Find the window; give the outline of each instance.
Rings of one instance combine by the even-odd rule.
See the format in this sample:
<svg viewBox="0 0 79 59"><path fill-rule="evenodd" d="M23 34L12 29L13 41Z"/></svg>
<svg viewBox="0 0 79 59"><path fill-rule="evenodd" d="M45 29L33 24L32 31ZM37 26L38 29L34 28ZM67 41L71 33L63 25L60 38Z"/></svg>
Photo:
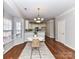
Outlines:
<svg viewBox="0 0 79 59"><path fill-rule="evenodd" d="M20 22L16 22L16 37L20 38L21 36L21 22L19 21Z"/></svg>
<svg viewBox="0 0 79 59"><path fill-rule="evenodd" d="M3 25L3 38L4 44L10 42L12 39L12 21L9 19L4 18Z"/></svg>

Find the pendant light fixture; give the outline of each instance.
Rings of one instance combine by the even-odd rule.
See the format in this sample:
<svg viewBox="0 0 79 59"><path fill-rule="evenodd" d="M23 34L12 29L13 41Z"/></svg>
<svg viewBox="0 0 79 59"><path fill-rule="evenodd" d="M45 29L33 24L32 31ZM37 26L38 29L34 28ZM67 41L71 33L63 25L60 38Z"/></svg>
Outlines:
<svg viewBox="0 0 79 59"><path fill-rule="evenodd" d="M40 8L37 8L38 12L38 16L35 18L34 19L35 22L37 23L41 23L44 19L45 18L40 18L39 12Z"/></svg>

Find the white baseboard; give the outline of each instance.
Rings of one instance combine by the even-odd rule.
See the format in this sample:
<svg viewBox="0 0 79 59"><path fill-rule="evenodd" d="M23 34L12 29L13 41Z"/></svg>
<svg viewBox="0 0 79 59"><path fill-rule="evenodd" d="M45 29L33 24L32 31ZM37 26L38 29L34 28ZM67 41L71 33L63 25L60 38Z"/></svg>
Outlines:
<svg viewBox="0 0 79 59"><path fill-rule="evenodd" d="M76 49L63 42L60 42L60 41L56 39L56 41L58 41L59 42L72 49L74 50Z"/></svg>

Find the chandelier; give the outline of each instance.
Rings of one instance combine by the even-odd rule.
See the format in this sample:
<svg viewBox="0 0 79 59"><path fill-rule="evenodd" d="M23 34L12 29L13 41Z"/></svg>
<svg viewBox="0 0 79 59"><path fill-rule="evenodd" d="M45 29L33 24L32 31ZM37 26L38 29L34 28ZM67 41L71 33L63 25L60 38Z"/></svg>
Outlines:
<svg viewBox="0 0 79 59"><path fill-rule="evenodd" d="M35 18L34 19L35 22L37 23L41 23L44 19L45 18L40 18L39 12L40 8L37 8L38 12L38 16Z"/></svg>

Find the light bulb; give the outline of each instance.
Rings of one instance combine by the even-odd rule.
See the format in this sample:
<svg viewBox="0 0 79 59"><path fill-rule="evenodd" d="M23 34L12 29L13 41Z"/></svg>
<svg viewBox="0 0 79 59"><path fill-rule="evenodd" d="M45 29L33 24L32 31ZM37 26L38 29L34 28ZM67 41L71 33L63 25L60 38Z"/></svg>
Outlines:
<svg viewBox="0 0 79 59"><path fill-rule="evenodd" d="M41 21L45 20L43 19L45 18L41 18Z"/></svg>
<svg viewBox="0 0 79 59"><path fill-rule="evenodd" d="M39 16L38 19L40 19Z"/></svg>
<svg viewBox="0 0 79 59"><path fill-rule="evenodd" d="M34 21L36 21L36 18L34 18Z"/></svg>

